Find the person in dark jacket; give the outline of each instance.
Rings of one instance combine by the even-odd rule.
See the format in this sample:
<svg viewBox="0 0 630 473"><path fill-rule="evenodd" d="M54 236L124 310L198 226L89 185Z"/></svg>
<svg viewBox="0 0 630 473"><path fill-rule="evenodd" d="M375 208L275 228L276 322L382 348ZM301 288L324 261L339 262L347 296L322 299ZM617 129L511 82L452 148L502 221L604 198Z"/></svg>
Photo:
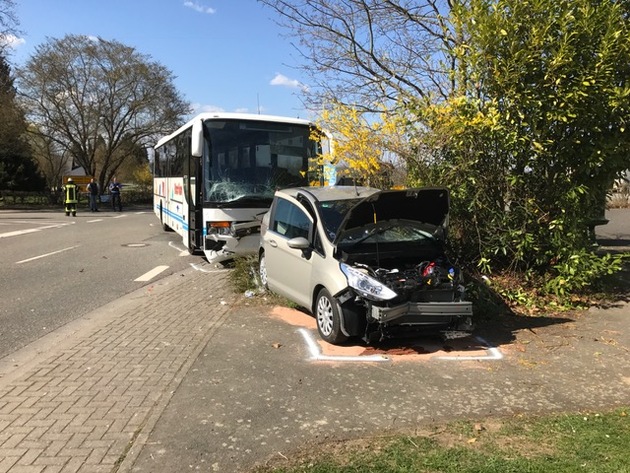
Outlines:
<svg viewBox="0 0 630 473"><path fill-rule="evenodd" d="M78 200L78 186L74 182L72 178L68 178L66 185L63 188L64 193L65 215L69 216L71 213L73 217L76 217L76 213Z"/></svg>
<svg viewBox="0 0 630 473"><path fill-rule="evenodd" d="M121 193L122 185L118 182L115 176L109 186L109 190L111 195L111 200L113 209L115 212L117 208L122 213Z"/></svg>
<svg viewBox="0 0 630 473"><path fill-rule="evenodd" d="M87 189L89 197L89 202L91 212L99 212L97 203L99 194L98 184L92 178L88 184Z"/></svg>

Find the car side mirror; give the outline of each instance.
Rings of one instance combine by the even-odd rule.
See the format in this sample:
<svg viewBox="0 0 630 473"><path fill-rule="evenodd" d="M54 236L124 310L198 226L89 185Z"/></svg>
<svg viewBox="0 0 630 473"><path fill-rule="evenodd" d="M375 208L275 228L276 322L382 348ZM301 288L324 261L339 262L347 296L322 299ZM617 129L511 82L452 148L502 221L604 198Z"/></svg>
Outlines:
<svg viewBox="0 0 630 473"><path fill-rule="evenodd" d="M287 242L287 245L291 248L296 249L305 250L309 249L310 245L309 241L306 238L302 237L294 237Z"/></svg>

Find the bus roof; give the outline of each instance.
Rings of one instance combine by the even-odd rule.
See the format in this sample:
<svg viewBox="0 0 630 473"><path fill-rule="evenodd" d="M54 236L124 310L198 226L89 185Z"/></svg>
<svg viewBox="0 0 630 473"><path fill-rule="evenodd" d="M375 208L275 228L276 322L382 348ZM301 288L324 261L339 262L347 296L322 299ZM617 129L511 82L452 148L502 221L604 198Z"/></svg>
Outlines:
<svg viewBox="0 0 630 473"><path fill-rule="evenodd" d="M247 113L212 112L211 112L198 114L175 131L172 133L163 137L156 143L155 148L157 148L192 126L193 122L200 120L224 120L228 119L235 120L252 120L272 122L277 122L311 126L315 124L312 121L298 118L270 115L266 115Z"/></svg>

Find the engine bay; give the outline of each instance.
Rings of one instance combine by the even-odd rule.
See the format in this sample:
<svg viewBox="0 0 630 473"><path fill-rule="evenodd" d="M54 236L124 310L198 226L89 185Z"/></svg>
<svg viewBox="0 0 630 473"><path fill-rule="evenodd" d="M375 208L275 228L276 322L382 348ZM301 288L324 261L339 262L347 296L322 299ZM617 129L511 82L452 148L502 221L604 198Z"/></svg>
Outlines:
<svg viewBox="0 0 630 473"><path fill-rule="evenodd" d="M422 261L413 265L392 265L388 268L381 266L371 266L355 262L354 267L364 272L397 293L399 297L394 302L418 302L439 301L446 302L462 300L463 294L463 287L461 283L461 271L444 258L439 259Z"/></svg>

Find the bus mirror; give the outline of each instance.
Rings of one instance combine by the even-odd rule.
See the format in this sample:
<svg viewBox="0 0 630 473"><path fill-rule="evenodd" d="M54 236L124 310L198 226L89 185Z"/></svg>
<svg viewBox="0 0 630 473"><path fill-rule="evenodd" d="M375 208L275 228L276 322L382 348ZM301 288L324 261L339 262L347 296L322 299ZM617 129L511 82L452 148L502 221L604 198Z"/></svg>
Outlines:
<svg viewBox="0 0 630 473"><path fill-rule="evenodd" d="M191 155L194 157L202 157L203 153L203 124L202 120L196 120L193 124L192 128L191 149Z"/></svg>

